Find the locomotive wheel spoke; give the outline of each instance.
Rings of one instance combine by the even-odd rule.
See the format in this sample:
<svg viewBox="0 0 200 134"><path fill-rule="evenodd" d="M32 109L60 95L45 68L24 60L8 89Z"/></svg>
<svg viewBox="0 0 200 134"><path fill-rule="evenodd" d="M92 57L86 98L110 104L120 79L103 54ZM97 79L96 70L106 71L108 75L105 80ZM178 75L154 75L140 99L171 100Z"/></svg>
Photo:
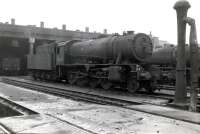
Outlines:
<svg viewBox="0 0 200 134"><path fill-rule="evenodd" d="M111 88L112 87L112 83L107 80L103 80L101 83L101 86L102 88L107 90Z"/></svg>
<svg viewBox="0 0 200 134"><path fill-rule="evenodd" d="M68 82L72 85L76 83L77 80L75 75L73 74L69 74L68 78Z"/></svg>
<svg viewBox="0 0 200 134"><path fill-rule="evenodd" d="M51 76L50 78L50 74L47 73L45 76L46 81L47 80L50 80Z"/></svg>
<svg viewBox="0 0 200 134"><path fill-rule="evenodd" d="M139 88L139 83L137 81L133 80L129 80L127 83L127 90L131 93L135 93Z"/></svg>
<svg viewBox="0 0 200 134"><path fill-rule="evenodd" d="M32 76L34 80L37 80L37 77L34 75Z"/></svg>
<svg viewBox="0 0 200 134"><path fill-rule="evenodd" d="M155 89L154 89L151 87L149 87L147 91L150 93L154 93Z"/></svg>
<svg viewBox="0 0 200 134"><path fill-rule="evenodd" d="M43 71L41 74L41 78L44 82L45 79L45 75L46 75Z"/></svg>
<svg viewBox="0 0 200 134"><path fill-rule="evenodd" d="M150 93L154 93L154 92L156 89L157 88L149 86L147 87L146 85L145 90Z"/></svg>
<svg viewBox="0 0 200 134"><path fill-rule="evenodd" d="M153 92L157 89L155 88L157 87L153 86L153 82L147 82L144 87L146 91L150 93L155 93Z"/></svg>
<svg viewBox="0 0 200 134"><path fill-rule="evenodd" d="M99 81L96 79L90 79L89 84L91 88L95 88L99 85Z"/></svg>
<svg viewBox="0 0 200 134"><path fill-rule="evenodd" d="M37 79L36 75L33 71L31 74L31 76L35 81Z"/></svg>
<svg viewBox="0 0 200 134"><path fill-rule="evenodd" d="M50 74L50 81L55 81L57 76L52 74Z"/></svg>
<svg viewBox="0 0 200 134"><path fill-rule="evenodd" d="M76 84L79 86L87 86L88 82L88 79L86 78L81 78L77 80Z"/></svg>
<svg viewBox="0 0 200 134"><path fill-rule="evenodd" d="M42 80L42 73L40 72L39 71L38 76L39 80Z"/></svg>
<svg viewBox="0 0 200 134"><path fill-rule="evenodd" d="M34 76L35 76L36 80L40 79L39 78L39 73L37 71Z"/></svg>

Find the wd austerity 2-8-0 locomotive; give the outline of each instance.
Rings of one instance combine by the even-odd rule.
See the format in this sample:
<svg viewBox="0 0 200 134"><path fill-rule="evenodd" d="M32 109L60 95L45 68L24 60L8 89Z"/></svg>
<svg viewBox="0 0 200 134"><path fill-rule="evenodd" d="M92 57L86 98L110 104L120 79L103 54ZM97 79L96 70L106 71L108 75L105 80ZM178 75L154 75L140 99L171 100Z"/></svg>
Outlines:
<svg viewBox="0 0 200 134"><path fill-rule="evenodd" d="M141 33L122 36L112 36L104 38L85 41L77 40L73 40L56 43L46 44L37 47L35 53L28 55L28 68L32 74L35 79L56 80L65 80L71 84L76 84L82 86L87 84L93 87L101 86L105 89L108 89L112 87L122 87L127 89L132 92L137 90L140 86L150 84L150 75L142 71L141 63L148 57L152 55L152 50L153 46L151 38L148 35ZM141 78L141 73L143 73Z"/></svg>

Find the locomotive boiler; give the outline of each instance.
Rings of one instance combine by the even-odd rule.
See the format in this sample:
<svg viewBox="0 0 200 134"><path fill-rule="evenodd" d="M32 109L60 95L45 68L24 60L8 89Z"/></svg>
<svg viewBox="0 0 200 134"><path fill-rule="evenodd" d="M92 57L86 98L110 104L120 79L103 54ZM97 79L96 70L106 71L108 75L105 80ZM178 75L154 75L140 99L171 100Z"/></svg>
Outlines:
<svg viewBox="0 0 200 134"><path fill-rule="evenodd" d="M95 40L91 40L82 42L78 42L71 45L69 54L70 57L77 57L71 62L75 63L76 62L80 63L76 60L80 60L79 58L83 58L86 59L88 58L92 61L82 60L81 61L81 63L89 63L96 62L100 64L109 64L107 63L116 64L125 64L138 63L142 61L147 57L151 56L152 52L152 46L151 39L147 36L144 34L140 33L140 34L125 36L113 36L108 38L104 38Z"/></svg>
<svg viewBox="0 0 200 134"><path fill-rule="evenodd" d="M47 44L40 46L36 47L36 53L28 55L28 68L31 72L34 78L39 79L59 79L68 81L71 84L76 84L82 86L89 85L92 87L102 86L105 89L118 86L126 88L130 91L134 92L141 86L139 77L140 73L140 64L148 57L152 55L152 50L153 46L151 38L147 35L142 33L138 33L138 34L122 36L112 36L104 38L85 41L77 40L66 41L57 43ZM149 77L145 82L149 83ZM144 82L144 79L141 81Z"/></svg>
<svg viewBox="0 0 200 134"><path fill-rule="evenodd" d="M170 47L162 48L158 49L153 52L151 57L147 58L145 62L149 64L164 65L168 65L175 66L177 61L177 47L173 46L174 47ZM186 63L188 67L190 63L190 50L189 46L187 46L185 47L185 51ZM198 58L199 60L200 62L200 57ZM200 53L200 48L199 51Z"/></svg>

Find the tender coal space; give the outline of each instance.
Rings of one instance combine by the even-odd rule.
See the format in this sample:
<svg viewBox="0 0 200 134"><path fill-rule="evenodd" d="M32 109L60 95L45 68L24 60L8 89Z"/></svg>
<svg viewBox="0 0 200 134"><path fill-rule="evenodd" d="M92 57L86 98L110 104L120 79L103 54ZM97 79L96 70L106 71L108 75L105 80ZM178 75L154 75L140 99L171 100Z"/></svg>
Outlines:
<svg viewBox="0 0 200 134"><path fill-rule="evenodd" d="M0 103L0 118L5 117L18 116L23 115L21 113L13 109L8 106L4 105L5 104Z"/></svg>

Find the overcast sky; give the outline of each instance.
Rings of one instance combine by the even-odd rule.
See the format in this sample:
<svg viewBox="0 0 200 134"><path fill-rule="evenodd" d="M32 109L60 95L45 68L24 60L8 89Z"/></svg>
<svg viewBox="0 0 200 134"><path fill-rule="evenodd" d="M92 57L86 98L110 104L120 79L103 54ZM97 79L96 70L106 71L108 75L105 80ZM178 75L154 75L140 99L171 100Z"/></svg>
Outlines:
<svg viewBox="0 0 200 134"><path fill-rule="evenodd" d="M115 33L117 32L121 34L123 31L132 30L139 32L149 33L151 31L153 35L160 37L160 39L169 41L176 44L177 32L176 12L173 8L174 4L177 0L0 0L1 5L0 10L0 22L4 22L8 21L10 23L11 18L16 18L16 24L23 25L35 25L39 26L41 20L45 22L45 27L53 28L54 27L61 28L62 24L66 24L68 30L78 30L84 31L87 25L92 33L94 31L99 32L103 32L104 27L108 29L108 33ZM191 7L188 12L188 16L196 18L197 32L199 32L200 16L200 2L197 0L190 0Z"/></svg>

